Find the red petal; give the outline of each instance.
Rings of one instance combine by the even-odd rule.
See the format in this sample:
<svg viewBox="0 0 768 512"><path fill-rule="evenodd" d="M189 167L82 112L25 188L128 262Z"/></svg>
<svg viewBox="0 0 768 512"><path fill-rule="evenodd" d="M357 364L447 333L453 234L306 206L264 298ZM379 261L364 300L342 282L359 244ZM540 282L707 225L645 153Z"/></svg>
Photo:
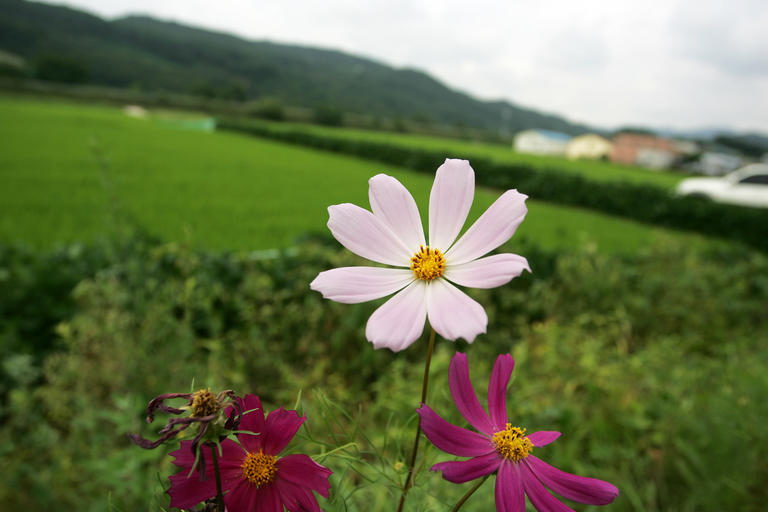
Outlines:
<svg viewBox="0 0 768 512"><path fill-rule="evenodd" d="M491 439L483 435L451 424L444 420L427 405L423 404L417 411L421 418L421 428L429 440L438 448L448 453L459 456L472 457L487 454L496 450Z"/></svg>

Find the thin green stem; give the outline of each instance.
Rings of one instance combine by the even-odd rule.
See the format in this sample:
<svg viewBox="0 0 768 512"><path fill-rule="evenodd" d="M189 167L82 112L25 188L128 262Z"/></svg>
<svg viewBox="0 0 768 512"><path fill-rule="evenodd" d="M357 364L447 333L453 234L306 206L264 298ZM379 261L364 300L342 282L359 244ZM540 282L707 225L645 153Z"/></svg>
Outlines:
<svg viewBox="0 0 768 512"><path fill-rule="evenodd" d="M488 474L480 480L460 499L456 504L452 510L452 512L457 512L474 492L489 478L490 474Z"/></svg>
<svg viewBox="0 0 768 512"><path fill-rule="evenodd" d="M416 433L410 459L408 472L405 483L402 489L402 493L397 511L402 512L407 494L412 485L412 481L421 432L420 423L420 417L416 429ZM422 387L421 399L420 403L425 403L427 398L429 375L429 370L435 342L436 333L433 327L431 330L428 349L425 365Z"/></svg>
<svg viewBox="0 0 768 512"><path fill-rule="evenodd" d="M224 512L225 510L223 498L221 478L218 461L217 452L217 448L215 444L210 444L211 451L215 476L217 493L217 512Z"/></svg>

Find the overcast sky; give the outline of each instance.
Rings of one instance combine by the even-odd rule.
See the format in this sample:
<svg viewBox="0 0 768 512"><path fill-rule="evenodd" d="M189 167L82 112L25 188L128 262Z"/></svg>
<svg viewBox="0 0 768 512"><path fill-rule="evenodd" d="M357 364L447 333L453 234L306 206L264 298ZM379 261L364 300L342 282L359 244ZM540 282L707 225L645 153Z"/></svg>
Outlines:
<svg viewBox="0 0 768 512"><path fill-rule="evenodd" d="M507 99L519 105L556 113L573 120L609 128L625 125L686 128L719 127L768 132L768 0L528 0L524 1L462 0L370 0L285 0L279 1L229 0L66 0L66 4L110 18L135 12L231 33L250 39L294 43L338 49L400 67L412 67L426 71L449 86L483 99Z"/></svg>

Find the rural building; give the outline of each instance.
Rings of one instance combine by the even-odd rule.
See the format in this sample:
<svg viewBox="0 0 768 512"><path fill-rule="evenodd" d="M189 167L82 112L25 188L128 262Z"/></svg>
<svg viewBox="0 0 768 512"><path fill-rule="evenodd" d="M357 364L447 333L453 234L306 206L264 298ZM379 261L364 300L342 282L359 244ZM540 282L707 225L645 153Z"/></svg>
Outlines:
<svg viewBox="0 0 768 512"><path fill-rule="evenodd" d="M519 152L524 153L555 155L564 155L568 143L571 138L569 135L563 133L545 130L532 130L521 131L515 136L514 143L514 149Z"/></svg>
<svg viewBox="0 0 768 512"><path fill-rule="evenodd" d="M661 169L670 167L678 157L679 153L672 141L651 135L635 133L620 133L613 138L613 148L610 158L613 162L632 165L638 165L654 169Z"/></svg>
<svg viewBox="0 0 768 512"><path fill-rule="evenodd" d="M566 150L566 156L570 159L608 159L613 148L613 144L608 140L596 134L587 134L575 137L568 142Z"/></svg>

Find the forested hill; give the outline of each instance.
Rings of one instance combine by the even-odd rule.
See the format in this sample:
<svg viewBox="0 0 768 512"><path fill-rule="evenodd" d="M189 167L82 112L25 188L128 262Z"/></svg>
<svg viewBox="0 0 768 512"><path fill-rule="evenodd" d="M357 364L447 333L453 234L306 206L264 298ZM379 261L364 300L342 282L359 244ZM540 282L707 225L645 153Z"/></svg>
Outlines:
<svg viewBox="0 0 768 512"><path fill-rule="evenodd" d="M546 115L503 102L484 102L447 87L425 73L410 69L396 69L378 62L337 51L246 40L229 35L139 16L134 16L108 21L84 12L64 7L18 0L0 0L0 51L23 58L25 73L38 78L132 88L140 90L198 94L230 99L274 98L287 105L333 109L388 118L414 119L498 131L514 132L526 128L540 128L575 133L588 130L556 116Z"/></svg>

